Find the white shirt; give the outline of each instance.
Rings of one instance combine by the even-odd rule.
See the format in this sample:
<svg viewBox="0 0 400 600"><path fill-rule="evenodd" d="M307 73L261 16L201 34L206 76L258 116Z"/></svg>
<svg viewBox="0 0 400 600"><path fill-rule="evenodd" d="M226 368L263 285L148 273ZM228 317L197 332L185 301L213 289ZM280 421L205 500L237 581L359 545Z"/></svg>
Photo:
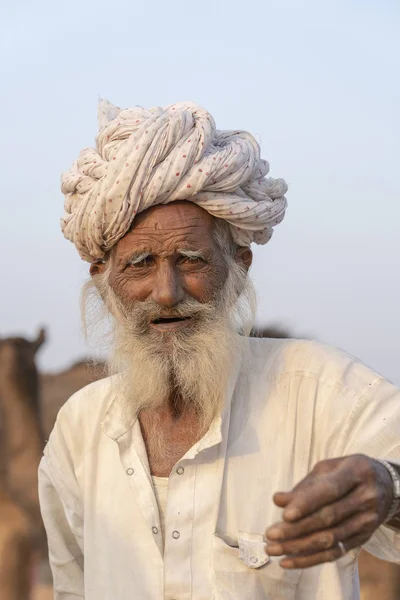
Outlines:
<svg viewBox="0 0 400 600"><path fill-rule="evenodd" d="M155 496L158 508L162 536L165 538L165 524L167 504L168 492L168 477L162 477L152 476L152 478Z"/></svg>
<svg viewBox="0 0 400 600"><path fill-rule="evenodd" d="M271 502L274 491L288 490L305 477L318 460L361 452L373 457L400 461L400 391L350 356L312 341L251 339L246 369L239 359L233 367L223 415L215 419L205 436L176 464L168 480L168 499L165 518L165 539L163 544L159 513L139 422L123 422L117 377L93 383L74 395L61 410L40 464L40 501L48 537L56 600L190 600L347 600L360 598L355 550L336 562L303 570L283 570L277 558L267 556L263 537L267 527L281 520L281 510ZM364 547L385 560L400 561L400 535L382 526Z"/></svg>

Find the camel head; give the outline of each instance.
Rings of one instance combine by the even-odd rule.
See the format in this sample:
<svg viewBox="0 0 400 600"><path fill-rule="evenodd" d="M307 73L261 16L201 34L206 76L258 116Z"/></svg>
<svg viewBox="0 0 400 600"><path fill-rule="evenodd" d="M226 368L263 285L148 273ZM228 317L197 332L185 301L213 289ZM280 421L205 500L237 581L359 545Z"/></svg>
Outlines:
<svg viewBox="0 0 400 600"><path fill-rule="evenodd" d="M46 333L44 328L40 328L36 339L30 340L20 337L12 337L0 339L0 385L4 392L11 385L27 402L31 402L36 411L39 411L38 386L38 374L36 364L36 355L39 349L44 343L46 339Z"/></svg>

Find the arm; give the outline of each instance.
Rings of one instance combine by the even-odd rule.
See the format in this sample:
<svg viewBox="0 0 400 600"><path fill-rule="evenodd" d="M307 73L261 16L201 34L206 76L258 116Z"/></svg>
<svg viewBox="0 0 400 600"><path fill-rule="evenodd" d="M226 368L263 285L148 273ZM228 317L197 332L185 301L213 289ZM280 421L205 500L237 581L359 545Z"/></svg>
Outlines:
<svg viewBox="0 0 400 600"><path fill-rule="evenodd" d="M39 467L39 495L41 511L48 539L50 566L53 574L54 594L55 600L84 600L83 522L79 496L79 488L71 464L71 460L64 437L58 432L57 425L52 434Z"/></svg>
<svg viewBox="0 0 400 600"><path fill-rule="evenodd" d="M278 492L273 499L277 505L283 508L283 521L267 530L268 552L272 555L285 556L281 562L282 566L288 568L304 568L340 558L344 551L363 546L372 553L387 560L400 561L400 531L396 533L383 525L393 503L393 482L387 469L377 458L400 463L400 393L389 383L355 364L352 371L359 369L362 376L371 376L364 393L356 396L351 389L337 395L337 386L334 395L321 394L327 398L321 412L323 419L316 423L318 455L322 456L307 477L290 492ZM389 525L396 525L398 513Z"/></svg>
<svg viewBox="0 0 400 600"><path fill-rule="evenodd" d="M55 600L77 600L84 599L83 557L81 540L78 538L76 530L80 528L79 518L64 507L59 495L53 484L48 463L44 456L39 466L39 491L41 510L48 540L50 565L52 570Z"/></svg>

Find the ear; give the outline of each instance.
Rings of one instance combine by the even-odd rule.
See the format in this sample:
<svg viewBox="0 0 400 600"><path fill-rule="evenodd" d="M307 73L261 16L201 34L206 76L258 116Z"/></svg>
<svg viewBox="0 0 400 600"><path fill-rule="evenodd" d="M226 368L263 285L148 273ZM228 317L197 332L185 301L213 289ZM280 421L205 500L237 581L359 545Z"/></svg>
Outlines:
<svg viewBox="0 0 400 600"><path fill-rule="evenodd" d="M250 247L239 247L236 251L234 259L235 259L236 263L247 271L248 271L252 263L252 261L253 255L251 250Z"/></svg>
<svg viewBox="0 0 400 600"><path fill-rule="evenodd" d="M46 330L42 327L39 331L37 338L32 343L32 347L35 354L44 343L45 343L47 335L46 334Z"/></svg>
<svg viewBox="0 0 400 600"><path fill-rule="evenodd" d="M91 263L89 271L92 278L97 275L100 275L104 273L105 267L105 262L101 261Z"/></svg>

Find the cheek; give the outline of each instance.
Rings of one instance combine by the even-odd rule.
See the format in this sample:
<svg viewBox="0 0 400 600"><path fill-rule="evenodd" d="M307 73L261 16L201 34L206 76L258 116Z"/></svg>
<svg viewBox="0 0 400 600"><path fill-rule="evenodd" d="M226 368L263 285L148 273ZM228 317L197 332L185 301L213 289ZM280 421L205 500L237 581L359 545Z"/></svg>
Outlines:
<svg viewBox="0 0 400 600"><path fill-rule="evenodd" d="M146 299L151 292L151 286L148 280L140 280L134 279L120 274L110 277L110 284L114 292L121 300L129 302L130 301Z"/></svg>
<svg viewBox="0 0 400 600"><path fill-rule="evenodd" d="M222 267L214 267L214 268L203 272L188 274L183 277L183 285L187 294L201 302L207 302L213 299L220 290L224 284L227 276L226 270Z"/></svg>

